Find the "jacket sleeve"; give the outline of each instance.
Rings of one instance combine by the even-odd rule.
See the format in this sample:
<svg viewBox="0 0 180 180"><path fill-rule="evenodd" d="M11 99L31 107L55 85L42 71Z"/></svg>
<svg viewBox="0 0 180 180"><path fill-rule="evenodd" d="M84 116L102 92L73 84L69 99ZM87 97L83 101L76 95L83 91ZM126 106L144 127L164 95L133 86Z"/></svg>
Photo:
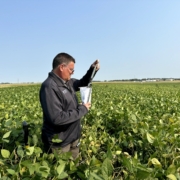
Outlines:
<svg viewBox="0 0 180 180"><path fill-rule="evenodd" d="M67 124L72 123L78 120L88 112L87 108L83 105L78 105L76 109L68 110L69 111L64 110L64 103L65 103L60 92L55 90L55 88L49 86L47 87L42 87L40 91L40 100L43 111L45 118L48 122L49 123L57 126L58 125L63 125Z"/></svg>
<svg viewBox="0 0 180 180"><path fill-rule="evenodd" d="M92 73L94 68L92 67L90 67L88 71L86 73L80 80L75 79L71 79L73 80L73 86L75 90L75 91L79 91L80 90L79 87L82 87L87 86L90 81ZM95 75L97 72L96 70Z"/></svg>

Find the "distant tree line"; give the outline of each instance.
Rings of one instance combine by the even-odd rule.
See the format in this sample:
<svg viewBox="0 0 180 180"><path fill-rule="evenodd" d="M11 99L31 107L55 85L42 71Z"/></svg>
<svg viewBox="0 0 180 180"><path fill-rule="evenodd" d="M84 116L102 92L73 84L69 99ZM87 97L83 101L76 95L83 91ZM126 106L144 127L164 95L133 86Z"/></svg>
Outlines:
<svg viewBox="0 0 180 180"><path fill-rule="evenodd" d="M12 83L6 82L1 82L0 84L10 84Z"/></svg>
<svg viewBox="0 0 180 180"><path fill-rule="evenodd" d="M180 78L143 78L141 79L133 78L131 79L122 79L108 80L104 80L104 82L108 82L121 81L119 82L128 81L138 82L153 81L180 81ZM92 81L95 82L103 82L101 81Z"/></svg>
<svg viewBox="0 0 180 180"><path fill-rule="evenodd" d="M122 81L120 82L127 81L131 81L136 82L140 81L138 82L151 81L180 81L180 78L144 78L140 79L134 78L132 79L122 79L108 80L102 80L104 81L98 80L93 80L93 82L107 82ZM0 84L12 84L14 83L6 82L1 82ZM23 84L32 84L35 82L23 82Z"/></svg>
<svg viewBox="0 0 180 180"><path fill-rule="evenodd" d="M34 84L34 82L20 82L22 83L17 83L20 84ZM12 84L14 83L5 82L1 82L0 84Z"/></svg>

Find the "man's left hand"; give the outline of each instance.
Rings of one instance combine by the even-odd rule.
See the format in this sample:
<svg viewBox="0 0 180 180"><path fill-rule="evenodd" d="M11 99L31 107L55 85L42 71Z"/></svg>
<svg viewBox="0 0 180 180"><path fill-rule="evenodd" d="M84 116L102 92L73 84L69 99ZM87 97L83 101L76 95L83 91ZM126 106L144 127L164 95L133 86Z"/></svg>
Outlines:
<svg viewBox="0 0 180 180"><path fill-rule="evenodd" d="M96 70L97 72L100 68L100 65L99 60L97 60L90 66L95 67L96 65Z"/></svg>

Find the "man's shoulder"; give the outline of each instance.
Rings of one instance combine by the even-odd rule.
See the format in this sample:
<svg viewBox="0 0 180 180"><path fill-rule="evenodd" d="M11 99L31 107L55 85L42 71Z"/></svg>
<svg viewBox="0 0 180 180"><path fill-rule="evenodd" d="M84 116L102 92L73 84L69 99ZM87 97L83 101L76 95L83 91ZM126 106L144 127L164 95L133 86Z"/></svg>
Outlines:
<svg viewBox="0 0 180 180"><path fill-rule="evenodd" d="M48 87L46 88L50 87L53 88L51 87L56 87L57 85L55 81L53 79L53 77L52 79L49 75L46 79L46 81L45 79L41 86L44 87Z"/></svg>

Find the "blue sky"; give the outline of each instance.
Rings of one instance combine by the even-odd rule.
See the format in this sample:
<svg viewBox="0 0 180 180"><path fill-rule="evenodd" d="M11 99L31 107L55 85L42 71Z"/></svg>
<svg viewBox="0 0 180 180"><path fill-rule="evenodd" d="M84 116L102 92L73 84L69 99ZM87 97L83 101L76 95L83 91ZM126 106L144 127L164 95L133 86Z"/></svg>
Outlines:
<svg viewBox="0 0 180 180"><path fill-rule="evenodd" d="M89 67L96 59L100 59L101 68L94 80L109 80L120 79L143 78L180 78L180 0L112 0L93 0L89 1L79 0L74 1L72 0L38 0L25 1L15 0L7 0L5 1L0 1L0 50L1 54L0 59L0 82L8 82L12 83L23 82L41 82L45 80L48 74L52 69L52 61L55 55L61 52L66 52L73 56L76 60L74 78L81 78L85 73Z"/></svg>

